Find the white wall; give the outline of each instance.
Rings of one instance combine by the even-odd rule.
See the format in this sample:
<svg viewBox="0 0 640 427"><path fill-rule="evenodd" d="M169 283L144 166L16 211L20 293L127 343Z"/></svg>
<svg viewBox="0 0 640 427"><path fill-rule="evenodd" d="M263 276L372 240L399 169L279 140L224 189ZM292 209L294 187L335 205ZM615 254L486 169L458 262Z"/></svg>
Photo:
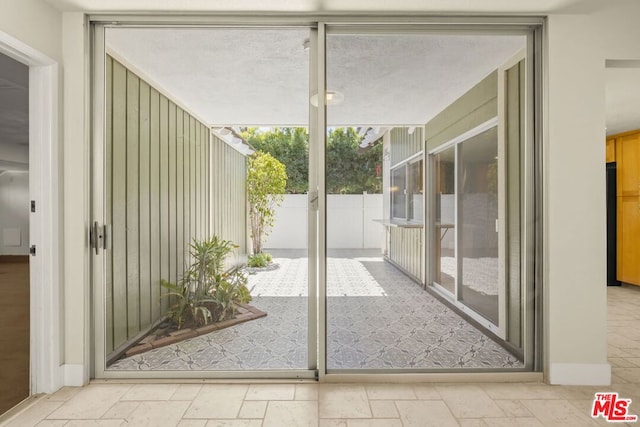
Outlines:
<svg viewBox="0 0 640 427"><path fill-rule="evenodd" d="M14 144L4 143L0 141L0 169L4 169L25 171L28 170L29 158L29 149L28 145L20 144Z"/></svg>
<svg viewBox="0 0 640 427"><path fill-rule="evenodd" d="M366 195L327 195L327 248L381 248L383 240L383 226L373 220L383 218L382 208L383 204L382 194L370 194ZM307 249L307 195L285 195L283 203L277 210L274 226L264 245L268 249Z"/></svg>
<svg viewBox="0 0 640 427"><path fill-rule="evenodd" d="M285 195L283 202L276 210L274 225L263 246L265 249L279 249L283 248L290 249L306 249L308 236L307 225L307 195L292 195Z"/></svg>
<svg viewBox="0 0 640 427"><path fill-rule="evenodd" d="M0 255L29 255L29 177L28 172L13 172L7 171L0 174Z"/></svg>
<svg viewBox="0 0 640 427"><path fill-rule="evenodd" d="M589 16L556 15L549 18L548 32L547 115L548 132L544 148L545 166L544 170L545 210L544 214L545 340L546 369L550 383L605 384L610 381L610 368L607 363L606 318L606 263L604 146L605 134L605 59L640 59L640 29L636 19L640 14L640 3L608 3L610 10Z"/></svg>
<svg viewBox="0 0 640 427"><path fill-rule="evenodd" d="M86 66L84 14L75 12L63 13L63 32L62 37L65 73L64 74L64 144L63 148L64 158L64 249L65 257L64 268L65 282L64 305L71 308L65 311L65 336L74 338L65 340L64 351L67 372L66 385L80 385L89 380L88 374L89 350L86 345L89 341L91 332L89 328L90 312L89 288L85 285L90 282L88 256L89 192L90 175L88 169L89 154L88 131L85 127L85 100L89 98L85 91L85 64Z"/></svg>
<svg viewBox="0 0 640 427"><path fill-rule="evenodd" d="M49 393L58 389L63 383L61 365L64 361L61 353L62 307L60 303L62 290L62 270L60 265L63 255L60 236L62 227L61 218L62 193L58 191L60 164L62 152L58 144L62 139L62 105L59 90L61 83L60 67L62 60L61 13L43 0L2 0L0 16L0 52L30 66L29 73L29 130L30 198L38 202L37 213L30 213L30 241L38 246L38 256L30 260L31 294L31 393Z"/></svg>
<svg viewBox="0 0 640 427"><path fill-rule="evenodd" d="M0 18L0 31L5 33L19 40L32 48L53 59L58 60L62 59L61 40L61 14L54 8L42 0L2 0Z"/></svg>

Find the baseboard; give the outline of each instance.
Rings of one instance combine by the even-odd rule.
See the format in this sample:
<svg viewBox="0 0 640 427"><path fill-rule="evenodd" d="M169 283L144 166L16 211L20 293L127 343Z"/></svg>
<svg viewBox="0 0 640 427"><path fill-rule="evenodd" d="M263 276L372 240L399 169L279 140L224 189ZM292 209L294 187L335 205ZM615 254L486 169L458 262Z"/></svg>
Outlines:
<svg viewBox="0 0 640 427"><path fill-rule="evenodd" d="M87 384L89 380L85 376L85 369L84 365L76 364L63 364L64 380L64 386L83 386Z"/></svg>
<svg viewBox="0 0 640 427"><path fill-rule="evenodd" d="M549 365L548 380L550 384L559 385L591 385L598 386L611 385L611 366L605 363L601 364L583 364L561 363L553 363Z"/></svg>

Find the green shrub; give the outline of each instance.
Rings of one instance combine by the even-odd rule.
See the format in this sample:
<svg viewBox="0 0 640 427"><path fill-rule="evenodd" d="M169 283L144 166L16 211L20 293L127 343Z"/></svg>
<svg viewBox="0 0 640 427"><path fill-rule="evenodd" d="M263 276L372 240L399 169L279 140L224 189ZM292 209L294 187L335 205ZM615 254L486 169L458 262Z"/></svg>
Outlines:
<svg viewBox="0 0 640 427"><path fill-rule="evenodd" d="M247 288L247 279L238 266L232 268L228 270L224 269L225 260L237 246L229 241L214 236L208 240L194 241L190 252L192 263L178 283L171 283L165 280L161 280L161 285L168 290L164 297L172 297L177 300L169 309L167 314L180 330L189 317L195 325L224 320L235 312L234 303L246 303L250 301L251 297Z"/></svg>
<svg viewBox="0 0 640 427"><path fill-rule="evenodd" d="M248 266L254 268L262 268L267 266L272 260L272 256L267 253L260 253L249 256Z"/></svg>

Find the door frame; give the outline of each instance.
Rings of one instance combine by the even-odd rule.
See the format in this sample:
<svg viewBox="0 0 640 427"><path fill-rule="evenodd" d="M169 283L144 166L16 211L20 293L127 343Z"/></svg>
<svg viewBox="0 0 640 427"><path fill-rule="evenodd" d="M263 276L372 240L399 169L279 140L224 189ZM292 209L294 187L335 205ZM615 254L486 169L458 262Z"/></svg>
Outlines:
<svg viewBox="0 0 640 427"><path fill-rule="evenodd" d="M504 157L505 149L505 140L501 131L502 118L500 112L499 115L439 145L428 151L428 164L424 166L430 169L429 174L433 175L435 155L451 148L455 148L454 163L455 167L454 230L456 272L454 292L451 293L434 280L430 279L426 286L432 285L434 290L447 299L459 309L488 330L505 340L506 335L505 319L506 315L506 287L505 268L506 222L505 199L506 195L505 178L506 161ZM460 198L460 172L459 167L461 160L459 146L468 140L492 128L498 128L497 148L498 152L498 211L497 226L499 230L498 249L499 254L498 259L498 314L499 320L497 325L492 322L461 301L459 297L460 290L463 285L461 281L462 264L460 255L461 245L460 225L461 213L458 207ZM431 180L426 194L432 201L435 196L435 180ZM427 242L426 245L434 245L435 237L433 242ZM432 259L431 264L435 264L438 260ZM497 91L500 95L500 86ZM428 225L433 228L433 223Z"/></svg>
<svg viewBox="0 0 640 427"><path fill-rule="evenodd" d="M29 67L29 199L36 202L36 211L29 214L29 245L36 245L36 256L30 256L30 394L51 393L63 386L64 372L62 361L62 324L60 276L61 272L60 241L60 198L58 153L59 139L59 78L58 63L46 55L8 34L0 32L0 52Z"/></svg>
<svg viewBox="0 0 640 427"><path fill-rule="evenodd" d="M307 369L298 369L182 371L139 371L107 370L105 356L105 262L104 249L90 249L93 313L91 317L93 334L91 359L93 363L92 378L168 378L173 379L192 378L231 379L315 379L319 376L318 367L323 361L317 356L324 343L317 331L324 326L317 322L319 308L323 303L317 285L325 270L324 259L318 256L325 246L324 239L319 238L326 210L324 190L324 166L313 168L312 164L318 164L324 160L324 132L317 131L324 128L324 115L326 100L320 96L318 108L309 107L310 157L309 188L316 191L309 191L308 226L308 274L309 281L307 341ZM89 115L91 122L91 195L90 199L91 223L105 224L105 151L105 89L106 29L115 26L111 20L106 22L101 21L91 22L90 29L91 111ZM270 20L274 26L292 28L297 27L309 29L310 42L309 85L309 95L316 93L324 87L324 73L317 73L316 60L324 59L324 53L313 54L323 43L317 43L314 35L322 35L321 25L305 21L284 23L282 19ZM230 24L213 20L202 26L212 27L239 27L238 23ZM265 26L248 24L244 27L260 29ZM177 27L173 24L159 24L164 28Z"/></svg>
<svg viewBox="0 0 640 427"><path fill-rule="evenodd" d="M320 93L326 86L325 41L326 34L338 28L345 32L387 33L395 31L415 32L448 31L454 34L469 28L490 33L523 34L528 31L527 54L541 56L541 34L544 28L544 18L537 16L484 17L480 16L435 16L427 14L395 14L391 16L379 14L349 14L265 16L242 14L156 15L122 15L105 13L88 15L87 20L91 26L130 25L167 27L176 26L260 26L265 27L304 26L318 29L318 38L311 36L311 45L316 53L310 56L310 90ZM316 155L316 161L310 164L309 231L309 279L316 281L315 291L309 294L310 317L316 311L317 325L309 325L309 332L316 331L317 360L316 371L319 380L329 382L373 379L378 381L393 380L407 381L405 369L395 372L371 370L362 373L340 372L327 374L326 363L326 199L324 165L325 132L318 132L310 140L310 157ZM147 372L117 371L116 375L104 371L104 360L100 361L97 350L93 347L94 376L105 378L226 378L279 378L292 378L291 371L233 371L185 372ZM100 84L95 77L95 44L91 38L89 66L92 70L91 104L94 108L87 119L92 125L92 139L102 138L94 125L104 119L95 111L96 89L100 92ZM541 107L542 73L536 68L537 73L527 80L527 89L535 103L536 113ZM527 253L536 259L536 266L540 265L542 235L537 231L542 225L538 222L535 230L529 230L526 236L537 234L527 244ZM538 160L538 150L541 132L533 133L533 128L540 129L543 115L538 114L527 130L531 143L529 156ZM95 335L91 341L94 347L104 335L96 321L100 313L98 293L93 291L93 314L88 321ZM324 97L317 97L323 101L311 115L309 127L314 123L319 131L326 123L326 107ZM490 369L480 374L466 374L478 381L483 374L487 379L510 378L516 373L512 371L505 373ZM534 349L526 349L525 366L538 370L542 366L539 357L542 353L541 347L535 350L535 367L532 362ZM531 215L528 211L540 208L541 194L531 192L527 202L527 218ZM428 239L423 239L425 269L432 265ZM527 330L534 335L538 347L543 343L539 339L540 329L530 321ZM412 379L423 381L434 377L434 373L412 372ZM461 373L437 373L438 378L460 378ZM522 377L539 379L539 372L517 372ZM536 300L539 300L542 287L541 277L536 277ZM92 282L101 277L103 271L92 266ZM533 169L537 164L528 167L529 186L533 189ZM536 325L540 324L542 316L541 306L536 304ZM527 285L528 296L534 297L533 282ZM527 320L533 320L534 312L529 312ZM526 276L534 278L527 267ZM310 266L315 251L314 267ZM526 112L533 117L533 108ZM309 354L310 368L313 355ZM428 171L422 175L427 180ZM96 150L92 141L91 151ZM427 163L425 146L425 168ZM313 203L317 194L317 205ZM431 216L428 210L424 216ZM310 351L314 344L309 344Z"/></svg>

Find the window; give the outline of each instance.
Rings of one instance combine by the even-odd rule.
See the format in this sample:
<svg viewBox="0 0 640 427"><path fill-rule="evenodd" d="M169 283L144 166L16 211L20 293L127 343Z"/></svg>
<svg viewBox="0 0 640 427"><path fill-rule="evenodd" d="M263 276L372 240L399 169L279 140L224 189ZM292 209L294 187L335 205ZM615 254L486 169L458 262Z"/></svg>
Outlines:
<svg viewBox="0 0 640 427"><path fill-rule="evenodd" d="M414 158L406 161L391 170L391 186L390 190L391 196L391 219L418 222L422 222L423 218L423 161L420 153L419 159Z"/></svg>
<svg viewBox="0 0 640 427"><path fill-rule="evenodd" d="M397 219L406 219L406 168L404 165L391 171L391 194L392 218Z"/></svg>

